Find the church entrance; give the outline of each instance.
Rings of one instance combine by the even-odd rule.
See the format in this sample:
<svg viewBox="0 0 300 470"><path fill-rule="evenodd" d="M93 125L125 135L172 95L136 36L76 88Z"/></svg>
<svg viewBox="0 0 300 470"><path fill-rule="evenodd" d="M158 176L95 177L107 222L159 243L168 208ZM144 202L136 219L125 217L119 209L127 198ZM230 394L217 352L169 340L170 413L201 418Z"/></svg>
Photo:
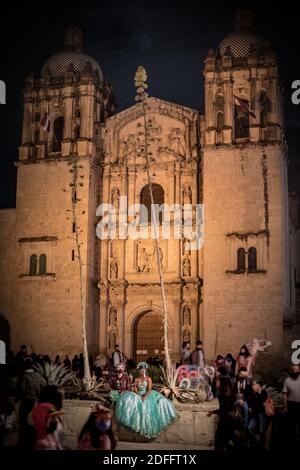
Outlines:
<svg viewBox="0 0 300 470"><path fill-rule="evenodd" d="M133 331L133 353L135 361L146 361L148 358L157 356L160 360L163 356L163 316L158 312L150 310L143 313L135 320Z"/></svg>

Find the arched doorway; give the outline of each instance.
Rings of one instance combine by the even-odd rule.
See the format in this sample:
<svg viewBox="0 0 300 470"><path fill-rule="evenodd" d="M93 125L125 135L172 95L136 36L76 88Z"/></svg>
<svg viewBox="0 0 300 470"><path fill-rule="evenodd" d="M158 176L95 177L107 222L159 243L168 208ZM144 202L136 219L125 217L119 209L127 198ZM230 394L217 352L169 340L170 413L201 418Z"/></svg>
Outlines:
<svg viewBox="0 0 300 470"><path fill-rule="evenodd" d="M162 358L163 346L163 318L160 312L149 310L140 315L135 321L133 329L133 356L136 361L143 361L151 357L159 356L157 357Z"/></svg>
<svg viewBox="0 0 300 470"><path fill-rule="evenodd" d="M6 346L6 352L7 354L10 350L10 327L9 323L4 316L0 314L0 340L4 341L4 342Z"/></svg>

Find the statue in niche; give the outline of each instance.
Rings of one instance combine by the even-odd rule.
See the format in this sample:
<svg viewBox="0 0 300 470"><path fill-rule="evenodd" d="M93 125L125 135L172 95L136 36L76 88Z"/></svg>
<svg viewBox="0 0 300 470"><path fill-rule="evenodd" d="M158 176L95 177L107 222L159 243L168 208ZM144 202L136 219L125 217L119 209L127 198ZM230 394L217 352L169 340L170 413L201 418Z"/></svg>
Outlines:
<svg viewBox="0 0 300 470"><path fill-rule="evenodd" d="M116 335L114 331L110 331L109 333L108 344L108 348L109 350L113 350L116 344Z"/></svg>
<svg viewBox="0 0 300 470"><path fill-rule="evenodd" d="M116 258L113 258L110 263L110 278L113 279L118 279L118 264Z"/></svg>
<svg viewBox="0 0 300 470"><path fill-rule="evenodd" d="M109 325L112 326L116 326L117 322L117 311L113 306L110 310L109 319Z"/></svg>
<svg viewBox="0 0 300 470"><path fill-rule="evenodd" d="M182 254L184 255L186 254L190 255L191 253L191 243L190 239L186 238L183 239L183 243L182 248L183 246L182 252L183 250Z"/></svg>
<svg viewBox="0 0 300 470"><path fill-rule="evenodd" d="M185 308L184 306L183 320L183 324L186 325L191 325L191 312L190 307L186 306Z"/></svg>
<svg viewBox="0 0 300 470"><path fill-rule="evenodd" d="M183 191L183 204L191 204L192 202L192 192L190 186L186 186Z"/></svg>
<svg viewBox="0 0 300 470"><path fill-rule="evenodd" d="M138 268L139 271L142 272L150 272L151 268L151 261L148 253L147 252L145 247L143 247L142 250L140 257L140 262Z"/></svg>
<svg viewBox="0 0 300 470"><path fill-rule="evenodd" d="M118 188L114 188L112 191L111 201L113 206L117 209L119 208L119 206L120 192Z"/></svg>
<svg viewBox="0 0 300 470"><path fill-rule="evenodd" d="M191 264L190 260L188 256L186 256L183 260L183 277L187 277L191 276Z"/></svg>

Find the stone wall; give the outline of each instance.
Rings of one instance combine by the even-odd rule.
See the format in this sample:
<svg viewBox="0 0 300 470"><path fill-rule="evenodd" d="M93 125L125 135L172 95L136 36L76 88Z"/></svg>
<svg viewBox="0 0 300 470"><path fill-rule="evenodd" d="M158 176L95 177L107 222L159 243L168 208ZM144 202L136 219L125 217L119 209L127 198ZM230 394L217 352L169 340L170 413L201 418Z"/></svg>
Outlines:
<svg viewBox="0 0 300 470"><path fill-rule="evenodd" d="M256 337L266 337L272 342L274 351L282 348L282 338L283 318L288 301L285 288L287 271L286 258L286 234L283 172L285 164L281 147L274 144L263 149L253 145L246 148L224 147L206 149L204 153L204 208L205 216L204 233L204 273L203 336L207 359L212 359L217 354L236 353L241 345L250 341ZM237 272L237 249L242 248L248 251L251 246L257 249L257 271L249 272L246 267L244 272Z"/></svg>
<svg viewBox="0 0 300 470"><path fill-rule="evenodd" d="M212 402L207 402L202 404L194 405L177 403L175 406L178 414L178 419L156 438L151 440L152 443L181 444L200 446L213 446L216 421L216 416L208 417L207 413L218 408L218 403L216 399ZM76 448L78 435L89 415L91 408L100 402L92 401L70 400L64 400L64 406L65 414L63 420L65 436L65 444L71 449ZM116 433L119 440L129 442L149 442L149 440L126 428L116 425Z"/></svg>

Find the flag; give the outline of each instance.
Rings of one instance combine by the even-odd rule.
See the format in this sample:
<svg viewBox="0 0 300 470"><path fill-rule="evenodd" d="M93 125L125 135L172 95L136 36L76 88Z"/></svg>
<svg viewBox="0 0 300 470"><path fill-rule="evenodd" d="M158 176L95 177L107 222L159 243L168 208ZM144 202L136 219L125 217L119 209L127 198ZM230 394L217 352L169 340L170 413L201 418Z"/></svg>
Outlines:
<svg viewBox="0 0 300 470"><path fill-rule="evenodd" d="M49 117L47 113L48 112L45 112L41 120L40 125L43 129L45 131L49 133L50 131L50 126L51 122Z"/></svg>
<svg viewBox="0 0 300 470"><path fill-rule="evenodd" d="M250 109L247 101L234 96L234 101L236 113L239 115L246 115L256 118L256 117L255 113L251 110Z"/></svg>

